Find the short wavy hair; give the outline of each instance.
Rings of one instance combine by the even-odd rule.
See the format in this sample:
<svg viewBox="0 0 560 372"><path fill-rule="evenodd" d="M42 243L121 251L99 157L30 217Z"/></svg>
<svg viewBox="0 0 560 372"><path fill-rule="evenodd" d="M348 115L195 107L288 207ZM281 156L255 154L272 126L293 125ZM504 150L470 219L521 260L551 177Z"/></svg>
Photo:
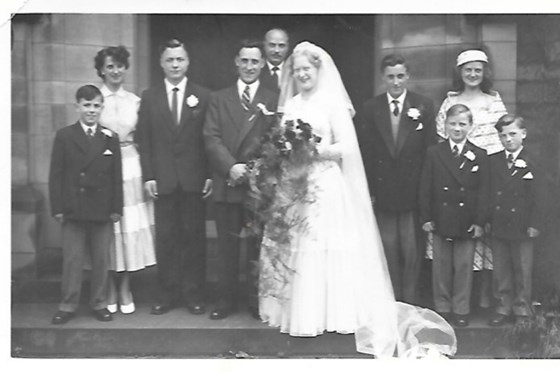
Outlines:
<svg viewBox="0 0 560 372"><path fill-rule="evenodd" d="M470 123L472 124L473 122L473 115L469 107L463 104L453 104L446 112L446 121L451 116L455 116L464 113L466 113Z"/></svg>
<svg viewBox="0 0 560 372"><path fill-rule="evenodd" d="M125 46L120 45L118 46L113 46L102 49L98 52L94 59L94 65L98 76L104 79L104 76L101 71L105 63L107 57L111 57L115 62L120 63L124 65L127 70L130 66L129 61L130 54Z"/></svg>
<svg viewBox="0 0 560 372"><path fill-rule="evenodd" d="M502 132L503 127L506 126L516 123L519 128L522 129L526 129L525 123L523 118L519 116L517 116L513 114L506 114L499 118L499 119L495 125L495 128L499 133Z"/></svg>

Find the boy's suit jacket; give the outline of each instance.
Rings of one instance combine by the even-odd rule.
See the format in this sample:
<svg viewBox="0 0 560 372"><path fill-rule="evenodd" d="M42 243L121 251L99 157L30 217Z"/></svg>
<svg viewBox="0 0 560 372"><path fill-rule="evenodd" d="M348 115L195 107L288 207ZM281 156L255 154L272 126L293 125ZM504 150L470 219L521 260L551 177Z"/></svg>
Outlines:
<svg viewBox="0 0 560 372"><path fill-rule="evenodd" d="M121 152L117 133L99 125L93 139L88 139L79 122L57 131L53 146L49 178L49 191L52 215L63 214L65 219L81 221L109 221L111 213L122 215L123 200Z"/></svg>
<svg viewBox="0 0 560 372"><path fill-rule="evenodd" d="M519 154L512 168L508 168L505 152L501 151L490 156L491 188L490 212L491 234L496 237L511 240L524 239L528 238L527 228L532 227L540 231L543 229L546 204L546 200L543 179L543 175L532 160L527 150L523 149Z"/></svg>
<svg viewBox="0 0 560 372"><path fill-rule="evenodd" d="M396 146L392 134L390 112L386 93L379 95L368 101L364 104L361 116L360 141L365 169L371 194L375 200L375 209L382 211L407 211L416 210L418 206L418 191L421 171L427 148L437 141L434 110L432 100L408 90L406 95L400 119ZM421 112L421 116L416 119L411 118L408 114L410 108L416 108Z"/></svg>
<svg viewBox="0 0 560 372"><path fill-rule="evenodd" d="M189 80L186 85L179 126L173 122L163 79L158 85L143 92L141 99L137 129L135 137L139 150L143 177L143 181L156 180L158 194L169 194L179 187L186 192L202 192L206 178L210 178L207 166L207 161L203 146L202 128L208 100L209 91L205 88L193 83Z"/></svg>
<svg viewBox="0 0 560 372"><path fill-rule="evenodd" d="M241 184L234 187L228 186L229 171L234 164L247 162L255 156L256 151L260 148L262 137L269 129L277 115L266 115L257 108L258 104L263 104L269 112L276 112L278 98L277 94L260 85L254 96L248 111L243 110L236 83L230 87L220 91L212 93L204 126L204 140L213 175L213 196L215 201L222 202L242 203L247 195L247 184Z"/></svg>
<svg viewBox="0 0 560 372"><path fill-rule="evenodd" d="M420 218L421 224L431 221L435 223L435 231L438 235L448 238L472 238L472 232L467 232L472 223L482 227L486 224L486 215L488 200L489 171L487 154L484 150L467 141L460 156L455 159L449 144L449 140L432 146L428 149L421 180L420 191Z"/></svg>

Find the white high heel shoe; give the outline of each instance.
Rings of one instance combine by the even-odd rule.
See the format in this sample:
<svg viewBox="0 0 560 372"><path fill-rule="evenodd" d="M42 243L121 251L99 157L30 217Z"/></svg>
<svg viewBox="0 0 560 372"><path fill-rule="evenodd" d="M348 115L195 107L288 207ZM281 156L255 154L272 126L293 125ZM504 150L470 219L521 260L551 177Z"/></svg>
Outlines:
<svg viewBox="0 0 560 372"><path fill-rule="evenodd" d="M108 304L106 308L111 314L115 314L117 311L117 304Z"/></svg>
<svg viewBox="0 0 560 372"><path fill-rule="evenodd" d="M131 304L125 305L120 305L120 309L121 313L126 314L131 314L135 312L135 306L134 302L129 303Z"/></svg>

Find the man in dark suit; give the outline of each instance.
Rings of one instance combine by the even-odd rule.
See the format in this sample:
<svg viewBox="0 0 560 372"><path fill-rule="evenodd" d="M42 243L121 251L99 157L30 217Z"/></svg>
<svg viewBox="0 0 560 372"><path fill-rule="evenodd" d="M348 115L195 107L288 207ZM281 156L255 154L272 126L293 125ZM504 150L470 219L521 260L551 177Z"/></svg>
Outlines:
<svg viewBox="0 0 560 372"><path fill-rule="evenodd" d="M53 147L49 178L49 191L52 214L62 225L62 250L63 254L62 299L58 311L52 319L52 324L64 324L73 317L79 304L85 255L91 255L92 271L91 279L90 304L96 318L101 321L111 321L113 316L106 310L107 302L109 251L113 237L113 223L119 220L122 214L123 202L121 153L117 134L97 123L103 107L103 96L97 87L90 85L84 85L76 93L76 109L79 114L79 122L57 131Z"/></svg>
<svg viewBox="0 0 560 372"><path fill-rule="evenodd" d="M523 119L509 113L500 118L495 126L505 150L490 156L491 182L490 219L487 228L491 235L494 260L494 285L497 302L495 313L489 321L491 326L502 326L513 313L520 320L531 314L532 273L534 244L534 239L539 236L544 227L546 200L543 174L523 144L527 134Z"/></svg>
<svg viewBox="0 0 560 372"><path fill-rule="evenodd" d="M403 57L398 55L388 55L382 60L380 71L387 91L364 103L360 118L360 143L362 150L366 174L383 243L396 299L410 303L417 303L417 285L424 246L421 242L417 213L418 207L417 198L421 171L426 151L429 146L437 141L435 126L434 106L431 100L406 89L409 76L408 67Z"/></svg>
<svg viewBox="0 0 560 372"><path fill-rule="evenodd" d="M165 313L181 302L184 291L184 275L188 274L191 284L186 297L186 308L193 314L205 313L204 292L206 269L205 199L212 193L212 183L209 176L203 144L202 129L209 91L187 79L186 74L189 64L188 52L180 41L172 39L160 47L160 63L166 79L142 93L136 137L138 144L145 189L149 196L155 200L156 253L158 276L158 294L156 303L150 313L157 315Z"/></svg>
<svg viewBox="0 0 560 372"><path fill-rule="evenodd" d="M268 89L279 93L279 83L283 74L288 74L291 72L284 69L284 62L287 57L289 49L289 38L288 34L285 30L277 28L273 28L266 33L263 41L263 45L266 58L266 62L260 74L260 81L262 85Z"/></svg>
<svg viewBox="0 0 560 372"><path fill-rule="evenodd" d="M473 275L472 264L474 259L475 239L482 235L487 216L489 173L486 151L476 146L467 140L467 134L472 128L472 113L465 105L455 104L447 111L445 127L450 139L432 146L428 149L422 173L419 198L420 206L420 219L424 231L433 233L433 257L432 276L435 310L445 318L452 320L456 326L464 327L469 325L470 301Z"/></svg>
<svg viewBox="0 0 560 372"><path fill-rule="evenodd" d="M240 45L235 61L239 77L235 85L212 94L204 126L204 139L212 171L214 188L213 198L215 202L218 239L218 303L210 315L211 319L223 319L236 310L240 240L239 236L247 218L244 203L247 197L248 187L246 182L247 162L252 159L259 148L263 134L267 131L276 116L267 114L277 111L277 94L263 87L259 80L259 76L264 64L263 53L261 43L246 41ZM248 258L254 260L258 258L257 240L253 239L248 242ZM249 309L254 317L258 317L258 305L256 293L250 293Z"/></svg>

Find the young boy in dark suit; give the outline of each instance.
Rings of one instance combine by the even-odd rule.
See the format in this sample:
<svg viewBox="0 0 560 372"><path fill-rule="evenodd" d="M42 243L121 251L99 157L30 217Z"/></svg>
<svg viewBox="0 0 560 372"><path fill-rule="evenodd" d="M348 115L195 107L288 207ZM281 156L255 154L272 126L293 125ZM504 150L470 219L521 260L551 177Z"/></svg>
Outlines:
<svg viewBox="0 0 560 372"><path fill-rule="evenodd" d="M533 260L534 240L541 232L544 221L545 202L542 175L522 143L527 135L523 119L511 114L506 114L499 119L495 126L505 150L490 156L491 182L489 221L487 228L491 235L494 260L494 286L498 303L493 316L489 321L489 325L496 326L503 325L513 313L519 320L531 314L531 281Z"/></svg>
<svg viewBox="0 0 560 372"><path fill-rule="evenodd" d="M456 326L463 327L468 326L469 320L475 240L482 235L486 217L488 174L488 164L486 152L465 139L472 126L472 114L466 105L458 104L453 106L447 111L445 124L449 140L432 146L428 149L420 185L420 219L424 232L433 231L433 290L435 310L445 318L453 321Z"/></svg>
<svg viewBox="0 0 560 372"><path fill-rule="evenodd" d="M119 220L123 206L121 159L121 153L117 134L99 125L98 120L103 107L103 97L98 88L92 85L84 85L76 91L76 110L79 115L78 122L57 131L53 147L49 179L49 191L52 214L62 225L62 249L63 253L62 298L58 311L52 319L52 324L64 324L73 317L79 305L84 259L86 254L91 255L92 267L90 303L95 318L101 321L112 321L111 314L106 310L107 302L108 266L109 250L113 236L113 223Z"/></svg>

